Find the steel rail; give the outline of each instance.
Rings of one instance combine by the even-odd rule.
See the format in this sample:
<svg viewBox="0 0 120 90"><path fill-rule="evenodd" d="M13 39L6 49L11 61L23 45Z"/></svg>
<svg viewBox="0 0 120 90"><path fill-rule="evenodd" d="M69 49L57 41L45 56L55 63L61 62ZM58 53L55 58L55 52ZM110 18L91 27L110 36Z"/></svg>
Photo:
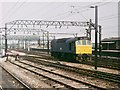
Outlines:
<svg viewBox="0 0 120 90"><path fill-rule="evenodd" d="M8 74L9 72L9 76L10 75L21 84L26 88L24 89L30 90L34 90L26 84L21 80L9 71L0 64L0 68L1 66L3 70L4 69ZM1 86L0 88L2 88Z"/></svg>
<svg viewBox="0 0 120 90"><path fill-rule="evenodd" d="M98 62L100 62L98 63L98 67L104 67L104 68L115 69L115 70L120 70L120 66L118 65L119 61L117 59L114 61L112 59L109 59L109 62L106 62L107 60L105 60L105 59L107 59L107 58L103 58L102 56L101 58L98 57ZM55 59L52 57L45 55L42 54L42 55L39 52L36 52L34 51L34 53L31 52L28 52L28 51L21 51L29 54L38 55L38 56L45 56L45 57L42 58L47 59L47 57L51 60L51 59ZM86 64L88 65L94 66L94 62L89 62L89 61L81 62L83 60L79 61L79 63ZM94 57L93 57L93 61L94 61ZM104 59L104 61L100 59ZM106 63L104 63L105 61ZM106 63L108 63L106 64ZM47 56L47 57L46 56ZM41 58L41 57L40 57Z"/></svg>
<svg viewBox="0 0 120 90"><path fill-rule="evenodd" d="M23 62L19 61L21 63L27 65L31 67L33 67L37 69L43 70L43 71L57 75L61 77L66 78L73 81L84 84L88 86L90 86L98 89L107 90L105 88L96 86L85 82L79 80L74 78L71 78L71 77L59 74L45 69L34 66ZM11 63L16 65L27 70L34 72L34 71L27 69L26 68L19 65L15 63L11 62ZM69 86L68 85L66 86L72 88L70 89L74 89L78 90L78 88L73 88L75 87ZM64 85L66 85L66 84L59 82L60 83Z"/></svg>
<svg viewBox="0 0 120 90"><path fill-rule="evenodd" d="M52 63L54 62L40 60L39 58L33 58L38 60L36 61L38 62L45 65L54 67L64 69L65 71L65 69L70 71L75 72L77 73L86 75L98 78L110 81L117 83L120 83L119 77L120 79L120 75L116 74L109 73L97 71L96 70L92 71L94 70L91 70L80 68L75 67L61 64L57 63Z"/></svg>
<svg viewBox="0 0 120 90"><path fill-rule="evenodd" d="M79 89L66 84L59 81L51 78L42 74L36 72L32 70L26 68L17 64L10 61L10 63L11 63L17 66L26 70L30 71L30 72L43 77L45 78L49 78L48 79L58 83L64 85L69 88L75 90L79 90Z"/></svg>

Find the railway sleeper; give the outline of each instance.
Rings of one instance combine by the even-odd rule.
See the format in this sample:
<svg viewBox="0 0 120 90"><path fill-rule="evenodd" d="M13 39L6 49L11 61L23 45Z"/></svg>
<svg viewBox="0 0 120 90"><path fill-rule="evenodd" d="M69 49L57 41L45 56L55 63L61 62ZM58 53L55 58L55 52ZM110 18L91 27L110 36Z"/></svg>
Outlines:
<svg viewBox="0 0 120 90"><path fill-rule="evenodd" d="M94 77L107 80L110 81L120 83L120 79L119 81L120 76L115 74L105 73L106 72L93 71L80 68L73 67L60 64L60 65L55 64L57 63L49 63L51 62L47 63L46 61L43 61L39 62L39 63L49 66L55 67L61 69L65 69L63 70L75 72L81 74ZM46 63L45 64L45 62L46 62Z"/></svg>

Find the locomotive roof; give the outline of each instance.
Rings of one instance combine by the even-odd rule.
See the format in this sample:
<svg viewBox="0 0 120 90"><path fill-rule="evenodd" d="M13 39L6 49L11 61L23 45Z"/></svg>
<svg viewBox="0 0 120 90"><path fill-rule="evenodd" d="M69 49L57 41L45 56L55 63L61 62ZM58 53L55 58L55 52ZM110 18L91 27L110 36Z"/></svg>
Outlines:
<svg viewBox="0 0 120 90"><path fill-rule="evenodd" d="M60 38L62 39L57 39L57 43L63 43L70 39L71 38Z"/></svg>
<svg viewBox="0 0 120 90"><path fill-rule="evenodd" d="M73 38L66 38L56 39L57 41L57 43L61 43L68 42L75 42L76 40L87 39L89 38L86 37L77 37Z"/></svg>

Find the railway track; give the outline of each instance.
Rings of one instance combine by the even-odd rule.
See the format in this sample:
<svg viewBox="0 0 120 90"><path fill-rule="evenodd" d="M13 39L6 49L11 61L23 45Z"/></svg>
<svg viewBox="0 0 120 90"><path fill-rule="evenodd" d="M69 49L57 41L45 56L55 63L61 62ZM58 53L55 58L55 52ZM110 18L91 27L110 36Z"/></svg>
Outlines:
<svg viewBox="0 0 120 90"><path fill-rule="evenodd" d="M98 56L98 60L97 58L98 62L97 66L100 67L108 68L118 70L120 70L120 64L119 66L120 60L120 59L108 58L103 57L99 58ZM80 63L89 65L94 66L94 56L93 58L92 56L93 60L92 61L88 61L80 62Z"/></svg>
<svg viewBox="0 0 120 90"><path fill-rule="evenodd" d="M5 69L5 73L6 71L13 79L14 77L15 82L16 80L18 84L19 83L23 88L23 89L28 90L32 90L32 88L30 87L21 80L18 78L16 76L6 69L1 65L0 66L4 71ZM0 89L3 90L4 90L4 87L1 86ZM11 87L10 86L10 88L11 88ZM22 89L22 88L21 87L21 89Z"/></svg>
<svg viewBox="0 0 120 90"><path fill-rule="evenodd" d="M120 70L120 64L119 66L120 60L120 59L110 59L101 57L100 59L98 56L98 67L101 67L113 69ZM56 59L45 53L43 53L36 51L29 52L27 51L19 50L22 52L29 54L37 55L41 57L40 58L44 59L55 60L59 60L57 59ZM80 63L89 65L94 66L94 56L92 61L82 61L82 60L77 63ZM62 58L62 60L63 60L63 59ZM109 61L108 62L108 60L109 60Z"/></svg>
<svg viewBox="0 0 120 90"><path fill-rule="evenodd" d="M18 61L20 62L15 63L17 62L10 62L13 64L19 66L19 67L29 71L36 74L40 76L42 76L46 78L48 78L48 79L63 85L68 88L71 89L78 90L83 87L83 88L96 89L105 89L105 88L90 84L90 83L83 82L75 78L68 76L58 73L52 71L44 68L35 66L24 62Z"/></svg>
<svg viewBox="0 0 120 90"><path fill-rule="evenodd" d="M117 74L107 73L94 70L91 70L80 68L75 67L62 64L59 63L54 61L50 61L45 59L41 59L33 57L27 57L26 59L33 62L43 64L41 65L51 66L49 67L54 67L65 70L77 73L89 76L102 79L110 81L117 83L120 83L120 78L119 80L120 76L119 74Z"/></svg>

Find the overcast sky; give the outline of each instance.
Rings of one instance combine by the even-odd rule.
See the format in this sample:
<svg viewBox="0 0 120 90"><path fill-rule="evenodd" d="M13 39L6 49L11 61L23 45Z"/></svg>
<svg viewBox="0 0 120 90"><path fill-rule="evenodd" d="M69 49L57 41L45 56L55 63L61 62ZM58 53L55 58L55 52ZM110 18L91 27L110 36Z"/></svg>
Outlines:
<svg viewBox="0 0 120 90"><path fill-rule="evenodd" d="M11 21L16 20L52 20L75 21L89 21L91 18L94 23L94 9L90 8L88 8L92 5L98 5L99 13L99 25L103 26L102 27L102 38L114 37L118 36L118 1L120 0L85 0L82 2L83 0L68 0L70 1L64 0L58 0L57 2L53 0L50 0L48 3L48 0L44 1L44 2L41 0L39 2L35 0L17 0L13 2L9 2L5 0L0 2L0 27L4 27L4 24ZM55 29L54 27L43 28L51 32L60 32L79 33L79 36L84 36L85 31L83 27L70 27L67 29L66 27L62 27L60 30L59 28ZM94 41L94 32L92 32L92 41ZM96 1L101 1L99 2L94 2ZM113 2L108 2L111 1Z"/></svg>

